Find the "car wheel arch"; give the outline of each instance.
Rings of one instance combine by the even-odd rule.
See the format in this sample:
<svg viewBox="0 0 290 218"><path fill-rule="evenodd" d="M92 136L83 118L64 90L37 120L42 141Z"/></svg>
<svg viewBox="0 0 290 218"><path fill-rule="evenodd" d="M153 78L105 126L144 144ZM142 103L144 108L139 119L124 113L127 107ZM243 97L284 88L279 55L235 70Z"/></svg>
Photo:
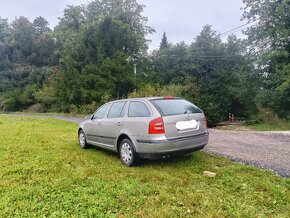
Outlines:
<svg viewBox="0 0 290 218"><path fill-rule="evenodd" d="M133 143L132 139L126 134L125 133L121 133L123 134L120 134L117 140L117 146L116 144L117 150L118 154L119 152L119 148L121 143L123 139L128 139Z"/></svg>
<svg viewBox="0 0 290 218"><path fill-rule="evenodd" d="M79 135L80 131L84 131L83 128L79 127L78 129L78 133Z"/></svg>

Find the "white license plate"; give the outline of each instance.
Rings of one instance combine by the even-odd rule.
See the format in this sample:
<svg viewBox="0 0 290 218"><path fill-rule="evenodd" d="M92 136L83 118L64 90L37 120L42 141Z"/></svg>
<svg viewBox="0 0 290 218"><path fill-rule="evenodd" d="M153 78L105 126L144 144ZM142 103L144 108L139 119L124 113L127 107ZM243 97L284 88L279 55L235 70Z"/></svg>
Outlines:
<svg viewBox="0 0 290 218"><path fill-rule="evenodd" d="M189 121L180 121L176 123L176 128L179 130L196 129L198 126L198 122L195 120L191 120Z"/></svg>

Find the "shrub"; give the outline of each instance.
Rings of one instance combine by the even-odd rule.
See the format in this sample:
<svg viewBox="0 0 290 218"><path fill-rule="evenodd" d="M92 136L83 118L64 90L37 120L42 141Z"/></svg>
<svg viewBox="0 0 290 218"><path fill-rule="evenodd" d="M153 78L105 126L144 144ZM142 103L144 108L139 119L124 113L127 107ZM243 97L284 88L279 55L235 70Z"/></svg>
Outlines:
<svg viewBox="0 0 290 218"><path fill-rule="evenodd" d="M201 108L205 113L207 117L209 126L213 126L217 123L223 120L227 113L227 106L215 103L217 102L209 96L201 94L198 87L194 81L186 80L184 85L178 84L173 84L164 86L158 85L147 84L142 88L135 90L127 95L131 98L143 97L162 96L169 96L182 97L192 102Z"/></svg>
<svg viewBox="0 0 290 218"><path fill-rule="evenodd" d="M261 107L258 107L259 112L258 116L259 120L263 122L264 123L272 124L276 124L280 123L281 119L279 118L277 114L276 114L270 109L265 108Z"/></svg>
<svg viewBox="0 0 290 218"><path fill-rule="evenodd" d="M6 111L17 111L19 107L19 103L16 101L18 100L12 97L11 97L6 99L2 102L3 108L3 110Z"/></svg>
<svg viewBox="0 0 290 218"><path fill-rule="evenodd" d="M171 96L182 97L184 92L186 91L186 87L185 87L181 85L173 84L165 86L164 86L148 84L144 86L144 87L137 90L135 90L128 95L129 98L148 97L159 96Z"/></svg>
<svg viewBox="0 0 290 218"><path fill-rule="evenodd" d="M46 112L46 111L43 105L39 103L35 103L37 104L34 104L26 109L25 111L27 112L38 113L42 113Z"/></svg>

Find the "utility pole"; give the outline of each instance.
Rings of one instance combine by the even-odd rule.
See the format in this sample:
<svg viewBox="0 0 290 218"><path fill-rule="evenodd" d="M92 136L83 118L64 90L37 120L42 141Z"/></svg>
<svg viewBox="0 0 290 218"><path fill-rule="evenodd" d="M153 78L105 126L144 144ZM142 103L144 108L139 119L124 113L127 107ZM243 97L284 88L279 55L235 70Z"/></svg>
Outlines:
<svg viewBox="0 0 290 218"><path fill-rule="evenodd" d="M134 64L134 73L135 79L136 81L137 69L137 64Z"/></svg>

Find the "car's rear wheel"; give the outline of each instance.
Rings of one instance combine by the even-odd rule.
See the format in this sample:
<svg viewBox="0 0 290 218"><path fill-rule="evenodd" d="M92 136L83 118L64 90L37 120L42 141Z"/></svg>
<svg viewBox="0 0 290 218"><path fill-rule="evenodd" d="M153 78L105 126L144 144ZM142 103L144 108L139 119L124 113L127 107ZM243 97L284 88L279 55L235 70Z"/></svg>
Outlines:
<svg viewBox="0 0 290 218"><path fill-rule="evenodd" d="M83 130L80 130L78 135L79 143L80 147L84 149L88 148L88 144L87 143L85 134Z"/></svg>
<svg viewBox="0 0 290 218"><path fill-rule="evenodd" d="M123 139L120 144L119 149L119 153L121 161L124 165L130 167L136 165L138 161L138 157L136 153L135 148L131 140L127 139Z"/></svg>

